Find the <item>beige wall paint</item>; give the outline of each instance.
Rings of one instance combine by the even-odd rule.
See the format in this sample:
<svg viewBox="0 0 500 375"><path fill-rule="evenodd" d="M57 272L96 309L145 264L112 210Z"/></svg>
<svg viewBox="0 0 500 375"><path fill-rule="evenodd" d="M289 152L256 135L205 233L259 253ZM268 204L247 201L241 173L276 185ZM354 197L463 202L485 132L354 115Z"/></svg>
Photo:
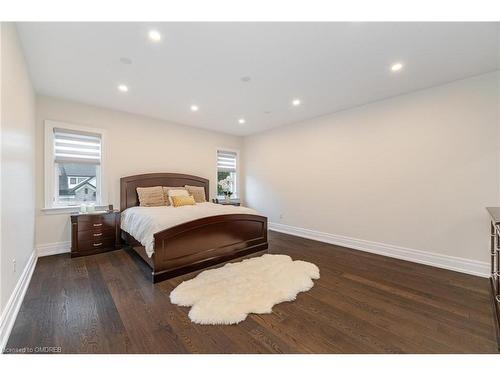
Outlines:
<svg viewBox="0 0 500 375"><path fill-rule="evenodd" d="M1 305L2 311L13 291L34 249L35 164L34 160L35 132L35 97L14 23L1 23L1 30L1 208ZM16 271L13 270L13 259L16 259Z"/></svg>
<svg viewBox="0 0 500 375"><path fill-rule="evenodd" d="M499 204L500 198L499 186L500 174L498 91L499 73L493 73L382 101L298 124L287 126L244 138L220 134L149 118L44 96L37 97L36 138L37 173L36 178L36 244L41 245L70 240L69 214L49 215L40 211L44 204L43 179L43 121L49 119L106 129L111 159L107 166L109 203L119 206L119 177L138 173L166 171L196 174L211 179L211 194L215 193L215 150L218 146L241 150L241 174L247 203L269 217L269 221L336 234L410 248L483 261L487 261L488 220L483 206Z"/></svg>
<svg viewBox="0 0 500 375"><path fill-rule="evenodd" d="M241 150L242 138L203 130L195 128L122 112L100 108L70 101L43 96L37 96L36 130L36 187L36 245L40 245L61 242L70 240L69 214L47 214L42 211L44 204L44 120L52 120L105 129L106 133L108 157L106 167L107 190L109 202L119 209L119 179L124 176L152 172L176 172L196 175L210 179L210 194L214 198L216 190L215 178L216 172L216 148L221 147Z"/></svg>
<svg viewBox="0 0 500 375"><path fill-rule="evenodd" d="M499 179L499 72L451 83L446 85L397 97L293 125L287 126L244 138L247 204L269 217L269 221L334 234L481 261L488 261L488 219L484 206L500 204Z"/></svg>

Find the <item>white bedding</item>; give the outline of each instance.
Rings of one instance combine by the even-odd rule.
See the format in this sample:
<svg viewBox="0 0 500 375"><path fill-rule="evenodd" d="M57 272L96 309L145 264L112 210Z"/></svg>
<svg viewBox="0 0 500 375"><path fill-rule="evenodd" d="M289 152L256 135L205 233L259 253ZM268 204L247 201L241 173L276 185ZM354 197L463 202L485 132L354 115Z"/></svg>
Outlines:
<svg viewBox="0 0 500 375"><path fill-rule="evenodd" d="M125 210L121 213L121 229L127 232L131 235L143 245L149 257L151 257L154 251L154 234L161 231L186 222L206 217L224 214L258 214L255 210L246 207L227 205L223 205L206 202L192 205L177 207L169 206L147 207L132 207Z"/></svg>

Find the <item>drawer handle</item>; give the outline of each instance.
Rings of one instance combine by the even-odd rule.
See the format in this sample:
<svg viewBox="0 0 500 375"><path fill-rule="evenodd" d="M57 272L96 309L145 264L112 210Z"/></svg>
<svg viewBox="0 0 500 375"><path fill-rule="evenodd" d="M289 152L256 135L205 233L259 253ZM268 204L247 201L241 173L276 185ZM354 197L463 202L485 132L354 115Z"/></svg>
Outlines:
<svg viewBox="0 0 500 375"><path fill-rule="evenodd" d="M102 241L101 243L94 243L93 245L94 247L101 246L102 245Z"/></svg>
<svg viewBox="0 0 500 375"><path fill-rule="evenodd" d="M102 233L96 233L92 235L95 237L103 236L102 235Z"/></svg>
<svg viewBox="0 0 500 375"><path fill-rule="evenodd" d="M93 226L96 227L102 226L102 223L94 223Z"/></svg>

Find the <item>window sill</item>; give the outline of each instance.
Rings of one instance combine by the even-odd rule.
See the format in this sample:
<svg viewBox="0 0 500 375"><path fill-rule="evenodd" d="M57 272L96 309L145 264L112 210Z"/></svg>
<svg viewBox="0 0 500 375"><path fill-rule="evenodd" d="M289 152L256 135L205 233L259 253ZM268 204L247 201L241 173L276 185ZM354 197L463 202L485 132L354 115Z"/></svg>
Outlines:
<svg viewBox="0 0 500 375"><path fill-rule="evenodd" d="M80 206L68 206L64 207L49 207L41 208L41 212L42 212L47 215L68 214L79 213L80 211ZM99 210L106 209L109 207L106 205L98 205L100 206L95 206L95 210Z"/></svg>

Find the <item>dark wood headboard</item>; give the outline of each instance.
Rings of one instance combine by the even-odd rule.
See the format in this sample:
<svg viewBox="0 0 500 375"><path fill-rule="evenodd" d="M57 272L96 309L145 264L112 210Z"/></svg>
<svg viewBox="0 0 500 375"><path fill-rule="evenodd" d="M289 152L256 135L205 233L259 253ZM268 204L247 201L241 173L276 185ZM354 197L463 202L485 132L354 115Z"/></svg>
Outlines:
<svg viewBox="0 0 500 375"><path fill-rule="evenodd" d="M136 190L137 187L149 187L156 186L179 187L187 185L200 186L205 188L206 201L209 201L209 180L204 178L190 175L171 173L148 173L150 174L145 174L123 177L120 180L120 210L122 211L130 207L138 206L139 204L138 196Z"/></svg>

